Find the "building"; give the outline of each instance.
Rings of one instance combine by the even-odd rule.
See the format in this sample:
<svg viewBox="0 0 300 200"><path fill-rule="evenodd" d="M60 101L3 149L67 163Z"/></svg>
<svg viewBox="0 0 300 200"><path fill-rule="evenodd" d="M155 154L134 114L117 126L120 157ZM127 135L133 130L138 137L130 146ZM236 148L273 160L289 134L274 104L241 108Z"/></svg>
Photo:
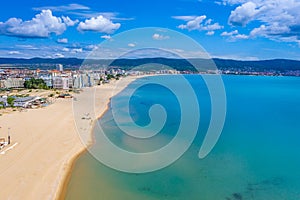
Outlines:
<svg viewBox="0 0 300 200"><path fill-rule="evenodd" d="M2 83L0 85L4 88L23 88L24 86L24 82L26 81L22 78L9 78L5 80L2 80Z"/></svg>
<svg viewBox="0 0 300 200"><path fill-rule="evenodd" d="M3 107L7 107L8 106L7 101L7 97L0 97L0 108Z"/></svg>
<svg viewBox="0 0 300 200"><path fill-rule="evenodd" d="M63 71L63 65L61 64L57 64L57 70L61 72Z"/></svg>
<svg viewBox="0 0 300 200"><path fill-rule="evenodd" d="M52 88L53 86L53 82L51 74L47 74L49 75L40 75L39 78L43 80L49 88Z"/></svg>
<svg viewBox="0 0 300 200"><path fill-rule="evenodd" d="M22 107L26 108L30 107L42 98L40 97L29 96L27 97L16 97L14 101L14 106L17 107Z"/></svg>
<svg viewBox="0 0 300 200"><path fill-rule="evenodd" d="M68 89L73 87L73 81L72 77L64 76L56 76L52 78L53 82L53 88L57 89L61 89L68 90Z"/></svg>
<svg viewBox="0 0 300 200"><path fill-rule="evenodd" d="M91 87L95 85L95 79L94 74L90 73L86 73L84 74L75 74L73 77L73 86L74 88L78 88Z"/></svg>

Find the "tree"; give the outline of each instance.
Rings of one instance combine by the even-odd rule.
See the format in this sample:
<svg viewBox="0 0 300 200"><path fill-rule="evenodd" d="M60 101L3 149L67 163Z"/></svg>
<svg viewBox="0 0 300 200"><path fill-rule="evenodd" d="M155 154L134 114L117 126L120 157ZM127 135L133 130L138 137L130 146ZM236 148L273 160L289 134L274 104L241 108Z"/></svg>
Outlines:
<svg viewBox="0 0 300 200"><path fill-rule="evenodd" d="M48 89L48 87L44 81L43 79L38 79L32 78L30 79L25 81L24 83L24 87L28 89Z"/></svg>
<svg viewBox="0 0 300 200"><path fill-rule="evenodd" d="M5 107L5 103L2 101L0 101L0 109Z"/></svg>
<svg viewBox="0 0 300 200"><path fill-rule="evenodd" d="M107 75L107 80L114 79L115 78L114 75L110 74Z"/></svg>
<svg viewBox="0 0 300 200"><path fill-rule="evenodd" d="M14 107L14 104L15 98L11 96L8 96L7 98L7 102L10 107Z"/></svg>

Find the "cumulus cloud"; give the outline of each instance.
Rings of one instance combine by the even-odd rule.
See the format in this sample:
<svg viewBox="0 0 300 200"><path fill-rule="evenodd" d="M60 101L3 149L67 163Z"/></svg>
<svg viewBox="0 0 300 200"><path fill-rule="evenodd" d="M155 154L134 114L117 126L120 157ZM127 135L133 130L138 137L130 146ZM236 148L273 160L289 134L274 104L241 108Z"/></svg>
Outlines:
<svg viewBox="0 0 300 200"><path fill-rule="evenodd" d="M229 37L231 40L242 39L248 39L249 37L248 35L242 34L239 33L238 30L233 30L235 31L227 32L226 31L221 33L221 36L225 37Z"/></svg>
<svg viewBox="0 0 300 200"><path fill-rule="evenodd" d="M103 33L110 34L119 29L121 25L120 23L114 23L110 20L106 18L101 15L97 16L99 17L93 17L89 19L87 19L83 22L80 22L77 28L80 31L92 31L99 32Z"/></svg>
<svg viewBox="0 0 300 200"><path fill-rule="evenodd" d="M212 23L213 20L211 19L206 19L208 18L204 15L201 16L176 16L172 18L184 20L188 23L179 25L178 28L182 29L186 29L190 31L196 30L201 31L207 31L207 35L213 35L217 29L218 30L225 28L218 23Z"/></svg>
<svg viewBox="0 0 300 200"><path fill-rule="evenodd" d="M265 37L273 40L282 41L295 42L300 43L300 11L300 1L296 0L258 0L246 1L238 0L234 3L238 6L231 12L228 23L234 26L246 26L252 22L256 22L257 26L250 31L249 37ZM222 1L230 3L230 0L224 0Z"/></svg>
<svg viewBox="0 0 300 200"><path fill-rule="evenodd" d="M224 31L226 32L221 33L221 36L230 36L238 34L238 30L233 30L235 31L228 32Z"/></svg>
<svg viewBox="0 0 300 200"><path fill-rule="evenodd" d="M232 11L230 16L229 19L229 23L232 25L245 26L249 21L253 20L256 15L260 12L255 3L251 2L246 2L248 3L242 4L242 5L237 7L234 11Z"/></svg>
<svg viewBox="0 0 300 200"><path fill-rule="evenodd" d="M62 39L57 39L57 43L61 43L64 44L68 43L68 39L66 38L60 38Z"/></svg>
<svg viewBox="0 0 300 200"><path fill-rule="evenodd" d="M52 11L50 10L41 10L43 11L30 20L26 21L21 20L23 19L15 18L11 18L9 19L5 22L0 22L0 34L3 35L18 37L25 38L46 38L50 36L50 34L54 33L57 35L61 35L66 29L68 25L64 21L61 17L57 17L52 15Z"/></svg>
<svg viewBox="0 0 300 200"><path fill-rule="evenodd" d="M190 20L185 24L182 24L178 26L178 28L183 29L188 29L189 31L194 30L199 30L201 28L201 24L206 18L206 16L204 15L200 16L198 16Z"/></svg>
<svg viewBox="0 0 300 200"><path fill-rule="evenodd" d="M78 20L73 20L75 21L72 20L67 16L68 17L62 16L63 22L68 26L73 26L79 22Z"/></svg>
<svg viewBox="0 0 300 200"><path fill-rule="evenodd" d="M152 35L152 38L155 40L165 40L171 38L169 36L165 36L161 34L156 33Z"/></svg>

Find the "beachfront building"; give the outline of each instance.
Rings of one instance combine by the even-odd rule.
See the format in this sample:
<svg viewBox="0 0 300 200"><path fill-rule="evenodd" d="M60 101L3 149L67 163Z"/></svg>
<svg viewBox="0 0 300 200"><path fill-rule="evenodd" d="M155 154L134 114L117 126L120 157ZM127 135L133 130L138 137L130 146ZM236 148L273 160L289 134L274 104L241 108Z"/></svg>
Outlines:
<svg viewBox="0 0 300 200"><path fill-rule="evenodd" d="M0 83L1 88L23 88L24 86L24 82L26 81L22 78L8 78L5 80L1 80L1 85Z"/></svg>
<svg viewBox="0 0 300 200"><path fill-rule="evenodd" d="M13 96L14 99L13 106L16 107L31 108L39 106L45 103L46 103L45 99L41 98L42 97L35 96L19 97ZM0 97L0 107L7 107L9 106L7 102L7 100L8 96L4 96Z"/></svg>
<svg viewBox="0 0 300 200"><path fill-rule="evenodd" d="M95 85L99 82L100 78L100 75L96 73L93 73L90 72L86 73L82 73L74 74L73 77L73 86L74 88L78 88L91 87Z"/></svg>
<svg viewBox="0 0 300 200"><path fill-rule="evenodd" d="M64 76L56 76L54 77L53 78L53 88L56 89L61 89L68 90L68 89L73 87L73 81L72 77Z"/></svg>
<svg viewBox="0 0 300 200"><path fill-rule="evenodd" d="M51 74L42 74L44 75L40 75L38 78L42 79L50 89L51 88L53 87L53 83L52 76Z"/></svg>
<svg viewBox="0 0 300 200"><path fill-rule="evenodd" d="M73 76L73 87L76 88L82 88L83 86L82 80L82 76L80 74L76 74L74 75Z"/></svg>
<svg viewBox="0 0 300 200"><path fill-rule="evenodd" d="M15 107L20 107L27 108L31 107L35 105L41 104L42 99L41 97L29 96L27 97L15 97L14 104Z"/></svg>

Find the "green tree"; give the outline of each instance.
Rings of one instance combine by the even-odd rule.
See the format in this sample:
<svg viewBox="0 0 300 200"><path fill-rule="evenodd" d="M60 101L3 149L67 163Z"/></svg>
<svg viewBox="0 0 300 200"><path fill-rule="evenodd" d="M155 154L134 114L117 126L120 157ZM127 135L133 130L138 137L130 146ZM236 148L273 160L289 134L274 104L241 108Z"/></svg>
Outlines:
<svg viewBox="0 0 300 200"><path fill-rule="evenodd" d="M107 75L107 80L114 79L115 78L114 75L110 74Z"/></svg>
<svg viewBox="0 0 300 200"><path fill-rule="evenodd" d="M5 103L2 101L0 101L0 109L5 107Z"/></svg>
<svg viewBox="0 0 300 200"><path fill-rule="evenodd" d="M10 107L14 107L14 104L15 98L11 96L8 96L7 98L7 102Z"/></svg>
<svg viewBox="0 0 300 200"><path fill-rule="evenodd" d="M46 84L43 79L38 79L32 78L30 79L25 81L24 83L24 87L28 89L49 89L47 85Z"/></svg>

